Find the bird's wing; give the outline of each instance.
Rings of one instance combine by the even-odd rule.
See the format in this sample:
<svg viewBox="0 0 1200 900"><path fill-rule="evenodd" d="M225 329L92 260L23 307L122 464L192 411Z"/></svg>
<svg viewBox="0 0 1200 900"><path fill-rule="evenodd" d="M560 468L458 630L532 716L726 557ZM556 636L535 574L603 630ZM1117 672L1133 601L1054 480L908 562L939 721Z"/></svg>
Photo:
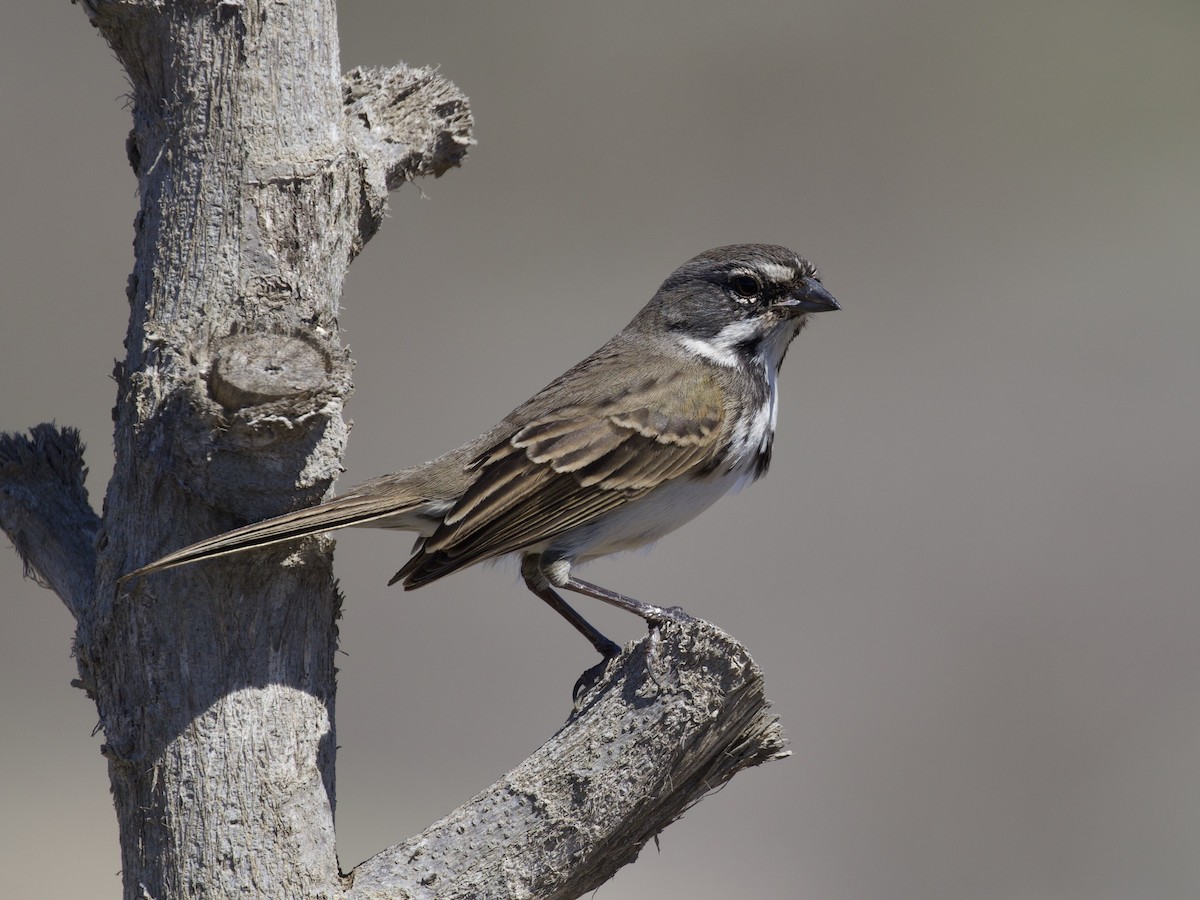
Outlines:
<svg viewBox="0 0 1200 900"><path fill-rule="evenodd" d="M726 418L723 389L710 372L690 369L663 375L642 374L635 380L620 377L608 385L608 397L598 404L578 404L544 411L506 439L488 447L471 465L479 474L416 553L392 581L403 580L406 588L415 588L473 563L531 546L586 523L641 496L677 476L719 465L720 438Z"/></svg>

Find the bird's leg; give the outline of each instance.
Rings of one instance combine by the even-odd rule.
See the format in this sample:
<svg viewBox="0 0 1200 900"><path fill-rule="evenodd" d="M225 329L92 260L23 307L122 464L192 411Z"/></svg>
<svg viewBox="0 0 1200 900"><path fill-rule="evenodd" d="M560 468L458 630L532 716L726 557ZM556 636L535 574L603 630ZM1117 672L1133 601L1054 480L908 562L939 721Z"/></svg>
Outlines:
<svg viewBox="0 0 1200 900"><path fill-rule="evenodd" d="M539 556L530 553L521 559L521 574L528 588L561 615L593 644L596 650L607 660L620 654L621 647L606 637L587 621L576 611L555 591L543 570Z"/></svg>
<svg viewBox="0 0 1200 900"><path fill-rule="evenodd" d="M603 601L639 616L652 626L668 621L683 623L694 621L693 617L688 614L680 607L662 607L644 602L579 579L567 574L559 586Z"/></svg>
<svg viewBox="0 0 1200 900"><path fill-rule="evenodd" d="M558 575L561 581L560 586L603 601L639 616L647 623L650 633L645 659L647 674L661 692L664 687L654 672L661 638L660 627L664 622L670 621L683 624L696 620L679 607L662 607L644 602L576 578L561 569L551 569L551 577Z"/></svg>

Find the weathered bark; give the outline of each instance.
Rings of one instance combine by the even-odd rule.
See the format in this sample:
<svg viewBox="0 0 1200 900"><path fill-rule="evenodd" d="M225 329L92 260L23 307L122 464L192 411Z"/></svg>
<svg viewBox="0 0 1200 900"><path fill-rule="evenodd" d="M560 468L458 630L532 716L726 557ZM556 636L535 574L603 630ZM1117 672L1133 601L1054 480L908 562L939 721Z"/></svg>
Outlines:
<svg viewBox="0 0 1200 900"><path fill-rule="evenodd" d="M499 900L522 897L569 900L596 889L622 866L634 861L643 845L703 797L743 769L786 755L779 721L767 711L761 674L744 647L713 626L697 620L683 626L668 624L609 663L598 685L583 697L565 726L535 753L491 787L419 835L356 866L348 900L378 900L395 897L447 900Z"/></svg>
<svg viewBox="0 0 1200 900"><path fill-rule="evenodd" d="M276 4L91 2L92 19L125 67L131 82L134 126L127 145L142 201L135 225L136 265L127 288L132 309L124 364L117 369L116 463L99 542L96 603L79 626L76 650L83 680L98 703L119 827L126 898L251 895L333 897L341 892L334 846L334 654L339 603L326 555L311 545L238 564L148 580L118 591L114 579L132 566L206 533L321 498L335 479L346 433L340 412L350 389L348 358L337 341L336 309L346 268L364 240L361 177L342 119L334 5L326 2ZM289 385L282 369L275 395L244 405L210 389L212 377L248 333L281 343L304 341L325 361L325 372Z"/></svg>
<svg viewBox="0 0 1200 900"><path fill-rule="evenodd" d="M59 595L77 621L87 614L94 591L95 552L94 542L101 523L89 504L84 482L83 447L77 430L44 424L32 428L30 436L0 434L0 523L22 559L27 574Z"/></svg>
<svg viewBox="0 0 1200 900"><path fill-rule="evenodd" d="M336 311L347 266L380 224L388 191L414 176L439 174L460 161L471 141L469 108L454 87L425 69L356 70L340 77L333 0L279 4L256 0L85 0L85 8L129 74L134 124L126 147L140 191L125 359L116 367L115 464L101 519L91 511L82 487L82 448L74 432L39 425L30 438L0 438L0 523L31 570L61 596L75 616L80 683L97 703L120 831L125 897L234 896L575 896L598 885L689 804L740 769L781 754L779 727L765 715L760 676L743 649L704 624L668 630L648 660L646 641L617 661L560 734L492 790L421 835L341 876L334 851L334 654L340 603L324 538L211 564L177 569L117 588L116 577L194 539L322 499L339 471L351 361L339 342Z"/></svg>

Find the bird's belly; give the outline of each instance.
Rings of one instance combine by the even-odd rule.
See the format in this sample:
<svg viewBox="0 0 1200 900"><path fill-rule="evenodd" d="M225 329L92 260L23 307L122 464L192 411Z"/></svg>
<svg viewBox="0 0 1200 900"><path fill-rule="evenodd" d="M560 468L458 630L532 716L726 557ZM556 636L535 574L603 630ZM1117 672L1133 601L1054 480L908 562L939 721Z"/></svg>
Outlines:
<svg viewBox="0 0 1200 900"><path fill-rule="evenodd" d="M727 493L742 486L751 476L737 471L698 480L678 480L662 486L640 498L625 504L584 525L569 530L531 549L546 553L549 557L574 561L582 561L646 546L691 520Z"/></svg>

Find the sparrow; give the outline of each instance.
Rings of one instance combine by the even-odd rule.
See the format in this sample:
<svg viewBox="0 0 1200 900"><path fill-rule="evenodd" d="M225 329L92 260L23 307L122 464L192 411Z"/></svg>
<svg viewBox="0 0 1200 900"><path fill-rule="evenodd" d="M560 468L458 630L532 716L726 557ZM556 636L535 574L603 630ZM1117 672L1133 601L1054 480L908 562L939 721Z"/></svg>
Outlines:
<svg viewBox="0 0 1200 900"><path fill-rule="evenodd" d="M743 244L710 249L677 268L621 332L521 405L483 435L431 461L370 480L329 501L229 531L177 550L124 576L122 581L186 564L350 526L369 526L417 532L411 557L390 581L413 590L476 563L516 554L525 585L571 623L607 659L621 649L585 620L558 592L568 590L599 599L640 616L651 625L683 615L681 610L646 603L577 578L575 564L648 545L687 522L726 494L765 475L770 463L778 406L778 371L789 346L813 313L841 309L810 262L781 245Z"/></svg>

